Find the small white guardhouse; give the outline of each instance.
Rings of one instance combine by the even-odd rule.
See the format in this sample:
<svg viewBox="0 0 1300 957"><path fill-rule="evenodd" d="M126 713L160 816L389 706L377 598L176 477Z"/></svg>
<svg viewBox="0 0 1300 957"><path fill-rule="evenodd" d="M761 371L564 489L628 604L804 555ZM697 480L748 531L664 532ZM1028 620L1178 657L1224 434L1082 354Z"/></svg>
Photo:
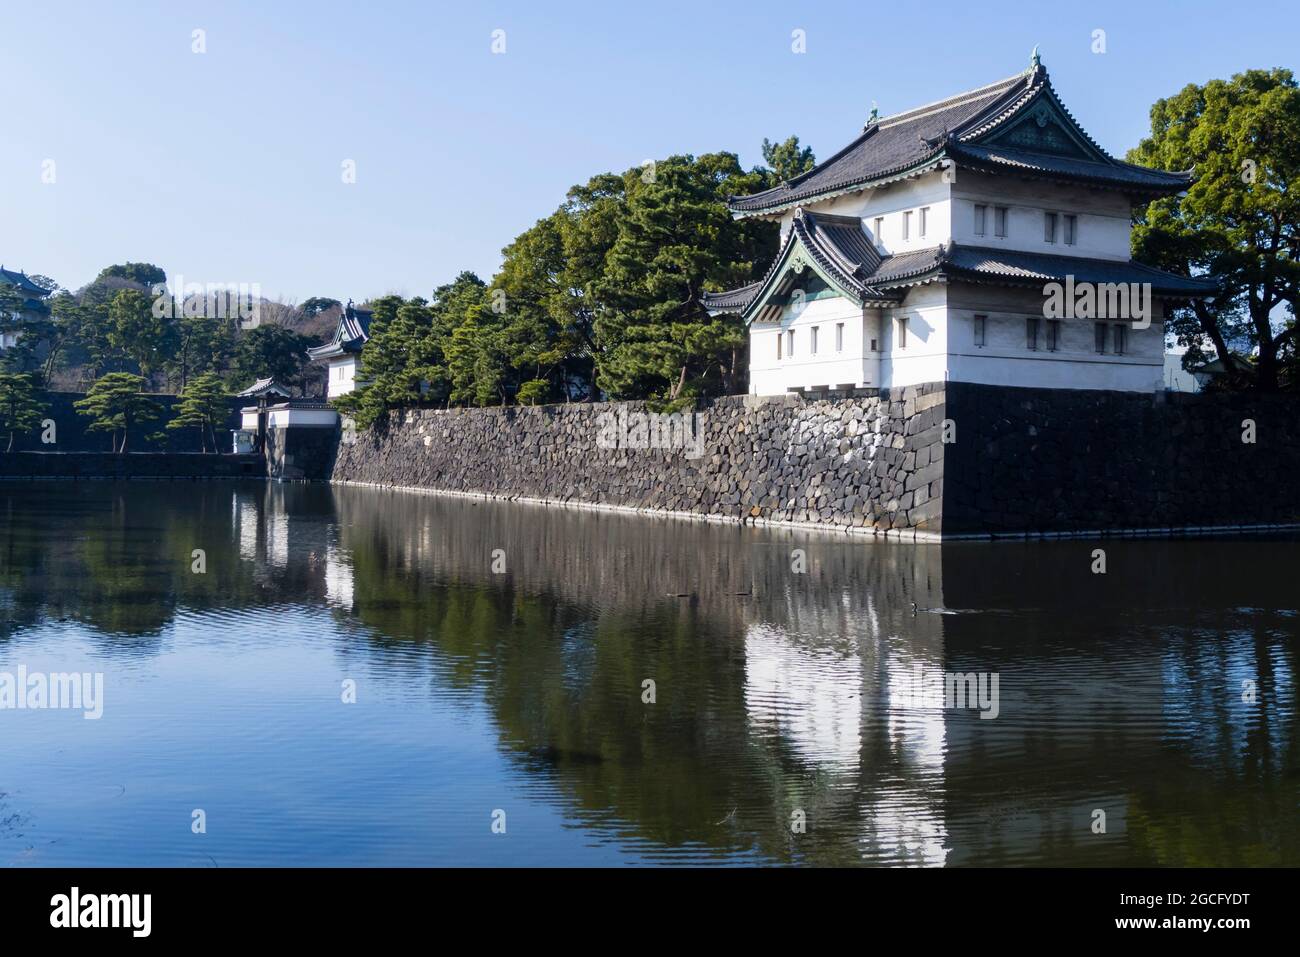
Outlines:
<svg viewBox="0 0 1300 957"><path fill-rule="evenodd" d="M1164 387L1164 320L1169 302L1212 294L1214 281L1174 275L1130 260L1130 224L1133 205L1186 190L1192 175L1148 169L1114 159L1092 140L1059 100L1035 51L1026 72L889 118L872 116L858 138L810 171L763 193L730 200L732 215L779 221L781 242L775 261L758 283L702 298L710 314L739 314L749 326L750 393L764 395L804 389L887 387L942 381L1057 388L1150 391Z"/></svg>

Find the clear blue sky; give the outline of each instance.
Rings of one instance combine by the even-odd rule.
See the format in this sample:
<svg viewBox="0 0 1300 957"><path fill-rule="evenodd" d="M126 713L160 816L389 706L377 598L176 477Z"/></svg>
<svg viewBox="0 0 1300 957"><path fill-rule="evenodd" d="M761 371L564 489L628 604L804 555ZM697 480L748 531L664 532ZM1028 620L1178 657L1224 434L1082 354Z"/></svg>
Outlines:
<svg viewBox="0 0 1300 957"><path fill-rule="evenodd" d="M1120 155L1143 135L1151 102L1186 85L1253 67L1291 66L1300 35L1300 5L1277 3L1040 3L716 2L452 4L404 2L67 2L7 3L0 32L6 113L0 151L0 263L80 287L110 262L151 261L190 281L259 282L264 294L301 300L313 295L361 299L386 292L424 295L465 267L490 277L510 239L556 207L571 184L676 152L738 151L745 166L760 162L760 140L796 133L824 159L858 133L874 99L889 114L1022 70L1035 43L1067 105L1105 148ZM207 53L191 53L192 30L205 29ZM1106 30L1106 54L1091 53L1092 30ZM505 55L490 52L494 29L506 31ZM807 53L790 51L794 29L806 31ZM356 162L357 183L341 183L341 163ZM42 162L55 160L56 183L41 183Z"/></svg>

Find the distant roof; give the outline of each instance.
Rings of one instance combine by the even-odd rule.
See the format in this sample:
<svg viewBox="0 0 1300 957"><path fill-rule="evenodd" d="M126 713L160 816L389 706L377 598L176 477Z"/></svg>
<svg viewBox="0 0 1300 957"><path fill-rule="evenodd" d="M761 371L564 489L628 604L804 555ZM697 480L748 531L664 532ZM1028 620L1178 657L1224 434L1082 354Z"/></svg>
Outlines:
<svg viewBox="0 0 1300 957"><path fill-rule="evenodd" d="M328 359L348 354L359 353L368 339L372 313L370 309L354 306L350 300L341 313L338 325L331 340L324 345L307 349L307 355L314 360Z"/></svg>
<svg viewBox="0 0 1300 957"><path fill-rule="evenodd" d="M1191 172L1166 172L1133 165L1110 157L1079 125L1058 98L1036 55L1028 70L982 87L889 117L871 120L851 143L812 170L768 190L750 196L730 198L728 207L738 216L773 214L797 206L905 178L950 162L960 167L1007 172L1047 179L1084 182L1142 196L1157 196L1186 190L1191 181Z"/></svg>
<svg viewBox="0 0 1300 957"><path fill-rule="evenodd" d="M43 298L49 294L48 290L33 282L25 273L12 271L0 266L0 284L10 285L27 294Z"/></svg>
<svg viewBox="0 0 1300 957"><path fill-rule="evenodd" d="M710 314L739 314L748 320L776 318L785 305L784 294L803 280L796 277L809 266L841 294L859 304L888 305L902 300L908 287L942 278L1007 285L1041 286L1044 282L1065 282L1071 275L1076 283L1150 283L1153 293L1171 298L1211 295L1219 287L1214 280L1180 276L1132 261L1095 259L953 244L881 257L855 218L817 214L798 208L790 230L769 270L761 281L721 293L705 293L700 300Z"/></svg>
<svg viewBox="0 0 1300 957"><path fill-rule="evenodd" d="M237 397L259 397L263 395L279 394L288 398L291 394L288 389L280 385L272 378L265 378L257 380L252 386L237 393Z"/></svg>

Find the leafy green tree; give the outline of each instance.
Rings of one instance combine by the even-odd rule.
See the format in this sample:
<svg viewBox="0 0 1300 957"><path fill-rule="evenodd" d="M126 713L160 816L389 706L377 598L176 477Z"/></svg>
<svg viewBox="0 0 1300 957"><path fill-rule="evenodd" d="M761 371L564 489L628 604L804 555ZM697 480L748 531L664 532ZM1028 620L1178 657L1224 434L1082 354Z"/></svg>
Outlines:
<svg viewBox="0 0 1300 957"><path fill-rule="evenodd" d="M234 345L231 338L232 325L228 320L202 315L182 315L174 320L169 343L172 347L166 361L166 369L171 380L184 392L192 377L199 374L217 371L225 366Z"/></svg>
<svg viewBox="0 0 1300 957"><path fill-rule="evenodd" d="M206 372L191 380L181 394L175 415L165 428L171 430L191 427L199 429L202 451L207 452L209 438L214 452L218 451L216 429L224 423L229 415L229 396L221 377L213 372Z"/></svg>
<svg viewBox="0 0 1300 957"><path fill-rule="evenodd" d="M92 419L89 431L109 431L112 436L112 452L125 453L130 429L137 424L158 418L162 409L157 402L141 392L144 385L144 377L124 372L115 372L103 376L96 381L84 398L73 403L78 412Z"/></svg>
<svg viewBox="0 0 1300 957"><path fill-rule="evenodd" d="M598 386L613 397L648 397L679 403L695 395L738 392L742 384L745 329L736 317L709 317L698 301L701 293L710 288L726 288L748 280L776 253L777 231L772 224L733 220L724 202L728 195L750 192L762 185L762 174L742 171L734 154L720 153L700 157L676 156L657 163L650 183L635 170L625 176L626 208L618 223L618 234L606 258L605 272L594 288L603 306L595 322L596 337L605 343L605 353L598 367Z"/></svg>
<svg viewBox="0 0 1300 957"><path fill-rule="evenodd" d="M237 380L245 382L271 377L287 385L299 383L307 359L306 350L312 344L312 340L280 325L264 324L243 333L234 348L233 371Z"/></svg>
<svg viewBox="0 0 1300 957"><path fill-rule="evenodd" d="M407 301L392 295L371 301L370 337L360 358L365 381L354 391L336 399L334 405L354 418L364 428L395 407L437 404L453 401L477 401L480 389L474 360L465 361L466 349L482 349L477 320L485 307L492 316L488 288L478 276L468 270L434 291L432 302L417 298ZM454 332L463 326L467 327L453 347ZM496 394L494 384L482 387L490 397ZM457 360L455 381L450 363L452 354ZM499 321L491 326L499 333Z"/></svg>
<svg viewBox="0 0 1300 957"><path fill-rule="evenodd" d="M590 231L580 231L575 218L562 210L538 222L503 251L503 265L493 283L493 292L508 318L507 334L513 345L512 365L524 379L518 386L517 400L524 404L586 396L594 381L594 312L589 291L603 267L603 256L584 255L583 240L593 238Z"/></svg>
<svg viewBox="0 0 1300 957"><path fill-rule="evenodd" d="M446 345L447 366L452 385L450 397L452 401L460 401L482 406L506 403L509 361L504 349L503 322L486 303L478 303L469 307L452 333Z"/></svg>
<svg viewBox="0 0 1300 957"><path fill-rule="evenodd" d="M39 337L44 346L44 355L41 372L42 381L47 387L68 351L78 344L83 333L84 312L76 298L65 290L60 290L48 301L49 315L41 320L34 334Z"/></svg>
<svg viewBox="0 0 1300 957"><path fill-rule="evenodd" d="M361 356L363 383L334 403L365 427L394 407L448 403L481 405L593 399L601 395L685 403L700 395L743 391L746 331L735 317L710 318L698 304L701 292L740 285L760 275L776 252L779 231L771 222L732 219L726 198L769 187L775 174L768 169L742 170L734 153L675 157L619 174L603 173L570 190L563 205L504 248L502 268L489 285L468 271L435 291L431 300L385 297L372 303L371 336ZM814 162L812 154L793 137L766 150L769 161L788 169Z"/></svg>
<svg viewBox="0 0 1300 957"><path fill-rule="evenodd" d="M320 297L311 297L302 303L300 309L303 316L308 319L313 318L331 308L340 307L341 303L336 299Z"/></svg>
<svg viewBox="0 0 1300 957"><path fill-rule="evenodd" d="M117 353L131 359L146 380L166 364L173 353L175 341L174 321L154 308L154 299L146 293L136 289L121 289L109 301L108 315L107 342Z"/></svg>
<svg viewBox="0 0 1300 957"><path fill-rule="evenodd" d="M812 147L800 147L799 136L793 135L779 143L773 143L765 138L762 143L762 154L774 177L773 185L788 181L814 168L816 162Z"/></svg>
<svg viewBox="0 0 1300 957"><path fill-rule="evenodd" d="M1296 362L1296 307L1300 297L1300 191L1294 187L1300 175L1300 90L1290 69L1252 70L1200 86L1193 84L1151 107L1151 134L1127 155L1130 161L1172 171L1195 168L1196 180L1185 196L1158 199L1137 214L1132 239L1134 256L1183 275L1213 274L1222 280L1221 292L1212 299L1194 302L1176 312L1169 325L1188 350L1190 363L1209 359L1201 343L1208 342L1233 379L1262 391L1274 391L1283 384L1283 370ZM1244 361L1233 350L1255 353L1253 362Z"/></svg>
<svg viewBox="0 0 1300 957"><path fill-rule="evenodd" d="M38 427L46 405L40 400L35 381L30 374L0 372L0 431L8 432L8 443L6 451L12 451L15 434Z"/></svg>
<svg viewBox="0 0 1300 957"><path fill-rule="evenodd" d="M420 397L417 367L421 363L416 351L430 333L432 317L424 300L415 298L408 303L399 296L390 295L371 301L370 337L363 350L360 362L365 375L353 391L335 399L334 404L341 411L354 417L361 427L367 427L390 408L418 402Z"/></svg>
<svg viewBox="0 0 1300 957"><path fill-rule="evenodd" d="M166 273L162 268L150 263L127 263L108 266L99 272L93 284L99 285L112 280L122 280L138 288L151 288L157 285L166 283Z"/></svg>
<svg viewBox="0 0 1300 957"><path fill-rule="evenodd" d="M144 263L126 263L105 267L92 282L73 294L77 309L75 338L67 344L66 361L85 365L92 378L106 371L124 371L139 368L139 364L125 348L126 338L139 333L142 339L131 348L144 354L146 365L153 369L161 368L168 357L171 341L159 341L158 332L169 331L170 320L164 318L154 323L151 313L146 319L138 298L119 303L116 318L112 313L114 300L121 291L132 291L149 300L151 309L156 289L165 286L166 274L160 267Z"/></svg>

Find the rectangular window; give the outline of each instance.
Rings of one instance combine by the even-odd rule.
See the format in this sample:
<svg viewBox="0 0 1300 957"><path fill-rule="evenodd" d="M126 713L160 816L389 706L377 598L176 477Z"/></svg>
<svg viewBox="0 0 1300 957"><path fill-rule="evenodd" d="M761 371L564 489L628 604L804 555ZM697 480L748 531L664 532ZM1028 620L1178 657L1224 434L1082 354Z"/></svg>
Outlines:
<svg viewBox="0 0 1300 957"><path fill-rule="evenodd" d="M1039 325L1040 321L1038 317L1028 317L1026 320L1026 345L1029 350L1037 350L1038 346L1038 339Z"/></svg>
<svg viewBox="0 0 1300 957"><path fill-rule="evenodd" d="M1127 339L1127 326L1122 324L1116 324L1114 327L1114 355L1123 355L1126 353Z"/></svg>
<svg viewBox="0 0 1300 957"><path fill-rule="evenodd" d="M1044 217L1044 237L1046 243L1053 244L1056 242L1057 218L1057 213L1047 212Z"/></svg>
<svg viewBox="0 0 1300 957"><path fill-rule="evenodd" d="M1066 215L1064 218L1064 243L1067 245L1075 245L1077 240L1077 216L1073 215Z"/></svg>
<svg viewBox="0 0 1300 957"><path fill-rule="evenodd" d="M999 238L1006 238L1008 234L1007 231L1008 208L1004 206L995 207L994 225L995 227L995 236Z"/></svg>
<svg viewBox="0 0 1300 957"><path fill-rule="evenodd" d="M903 214L902 239L905 241L910 238L912 211L905 211Z"/></svg>
<svg viewBox="0 0 1300 957"><path fill-rule="evenodd" d="M975 204L974 209L974 235L984 237L986 233L987 211L987 206L982 204Z"/></svg>
<svg viewBox="0 0 1300 957"><path fill-rule="evenodd" d="M813 326L810 331L810 355L816 355L818 351L818 339L819 327Z"/></svg>
<svg viewBox="0 0 1300 957"><path fill-rule="evenodd" d="M1095 351L1099 354L1104 354L1106 350L1107 336L1107 324L1099 322L1095 324Z"/></svg>
<svg viewBox="0 0 1300 957"><path fill-rule="evenodd" d="M1060 320L1047 320L1047 347L1048 351L1055 352L1059 349Z"/></svg>
<svg viewBox="0 0 1300 957"><path fill-rule="evenodd" d="M779 329L776 339L776 356L778 360L783 359L783 336Z"/></svg>
<svg viewBox="0 0 1300 957"><path fill-rule="evenodd" d="M928 222L930 207L922 207L919 212L919 237L924 238L927 236L928 226Z"/></svg>
<svg viewBox="0 0 1300 957"><path fill-rule="evenodd" d="M794 347L795 337L795 333L793 329L787 331L787 357L793 357L795 353Z"/></svg>
<svg viewBox="0 0 1300 957"><path fill-rule="evenodd" d="M884 223L884 217L876 217L874 221L874 235L877 245L883 247L884 243L883 237Z"/></svg>
<svg viewBox="0 0 1300 957"><path fill-rule="evenodd" d="M973 323L974 331L974 346L983 348L986 344L986 331L987 317L984 315L975 315Z"/></svg>
<svg viewBox="0 0 1300 957"><path fill-rule="evenodd" d="M901 317L897 320L898 326L898 348L904 350L907 346L908 319L906 317Z"/></svg>
<svg viewBox="0 0 1300 957"><path fill-rule="evenodd" d="M843 352L844 327L844 323L836 323L836 335L835 348L836 352Z"/></svg>

